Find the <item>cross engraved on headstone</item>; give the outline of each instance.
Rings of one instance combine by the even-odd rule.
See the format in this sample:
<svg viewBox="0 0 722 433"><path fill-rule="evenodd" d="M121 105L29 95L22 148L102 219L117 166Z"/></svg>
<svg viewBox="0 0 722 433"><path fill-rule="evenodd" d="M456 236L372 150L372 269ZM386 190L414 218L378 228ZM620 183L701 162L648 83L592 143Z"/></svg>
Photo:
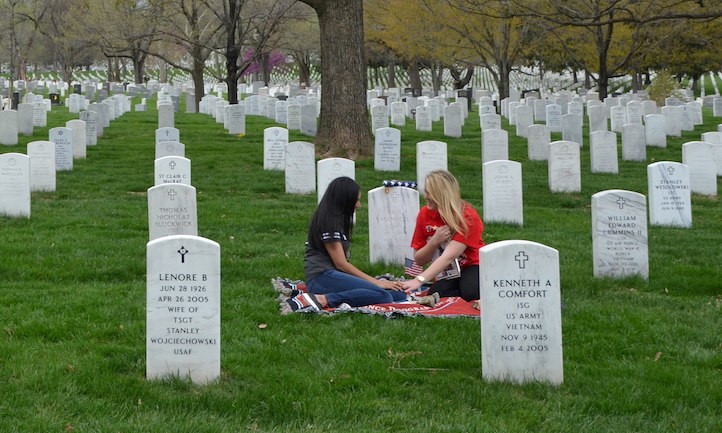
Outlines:
<svg viewBox="0 0 722 433"><path fill-rule="evenodd" d="M174 169L176 165L175 161L171 161L169 164L170 169L173 170L174 170Z"/></svg>
<svg viewBox="0 0 722 433"><path fill-rule="evenodd" d="M181 247L177 252L180 254L181 258L181 263L185 263L185 256L189 251L182 246Z"/></svg>
<svg viewBox="0 0 722 433"><path fill-rule="evenodd" d="M165 135L168 136L169 136L170 131L169 130L165 130Z"/></svg>
<svg viewBox="0 0 722 433"><path fill-rule="evenodd" d="M626 200L624 198L620 197L619 198L616 202L619 206L619 209L623 209L625 204L626 204Z"/></svg>
<svg viewBox="0 0 722 433"><path fill-rule="evenodd" d="M525 262L529 260L529 258L524 251L519 251L519 252L515 257L515 261L517 261L520 269L525 269Z"/></svg>
<svg viewBox="0 0 722 433"><path fill-rule="evenodd" d="M168 195L173 202L177 193L174 189L170 189L172 190L169 190Z"/></svg>
<svg viewBox="0 0 722 433"><path fill-rule="evenodd" d="M674 174L675 168L671 166L670 165L667 169L668 173L670 176Z"/></svg>

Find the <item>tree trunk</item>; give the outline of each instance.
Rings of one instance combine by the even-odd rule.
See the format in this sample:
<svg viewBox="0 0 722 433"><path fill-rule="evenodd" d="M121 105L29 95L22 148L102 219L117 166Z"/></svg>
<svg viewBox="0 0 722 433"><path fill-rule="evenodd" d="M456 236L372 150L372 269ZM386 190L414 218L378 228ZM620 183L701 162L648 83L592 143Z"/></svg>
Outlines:
<svg viewBox="0 0 722 433"><path fill-rule="evenodd" d="M408 69L409 83L409 87L410 87L417 91L420 96L422 89L422 85L419 70L419 66L418 61L415 59L410 62Z"/></svg>
<svg viewBox="0 0 722 433"><path fill-rule="evenodd" d="M396 86L396 62L394 61L390 61L388 67L388 87L391 88L395 88Z"/></svg>
<svg viewBox="0 0 722 433"><path fill-rule="evenodd" d="M134 59L133 63L135 84L140 84L144 82L144 68L145 56L141 57L143 58Z"/></svg>
<svg viewBox="0 0 722 433"><path fill-rule="evenodd" d="M364 52L363 13L363 0L301 0L315 9L319 19L322 68L321 78L322 90L322 98L320 120L317 135L314 141L318 152L325 157L336 156L354 159L360 156L370 156L373 152L373 143L366 101L366 88L367 78Z"/></svg>

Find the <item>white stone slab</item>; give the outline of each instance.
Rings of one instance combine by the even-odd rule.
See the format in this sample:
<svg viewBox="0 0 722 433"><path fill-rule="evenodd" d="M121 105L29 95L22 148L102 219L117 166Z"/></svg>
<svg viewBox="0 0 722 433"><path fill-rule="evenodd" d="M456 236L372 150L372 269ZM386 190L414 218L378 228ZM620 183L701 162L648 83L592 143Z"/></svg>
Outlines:
<svg viewBox="0 0 722 433"><path fill-rule="evenodd" d="M352 160L344 158L328 158L317 161L317 188L318 202L320 202L329 184L335 179L339 177L348 177L355 180L355 162Z"/></svg>
<svg viewBox="0 0 722 433"><path fill-rule="evenodd" d="M98 120L98 116L97 112L85 110L80 112L79 116L81 120L85 122L86 138L86 146L96 146L98 139L98 132L97 128Z"/></svg>
<svg viewBox="0 0 722 433"><path fill-rule="evenodd" d="M562 131L562 107L558 104L547 104L546 107L546 124L550 131L553 133Z"/></svg>
<svg viewBox="0 0 722 433"><path fill-rule="evenodd" d="M619 170L618 165L617 136L615 132L604 130L599 130L594 132L590 133L590 160L592 173L610 173L617 174ZM637 125L641 127L642 125Z"/></svg>
<svg viewBox="0 0 722 433"><path fill-rule="evenodd" d="M433 123L432 121L431 108L427 106L416 106L415 117L416 130L421 131L432 131Z"/></svg>
<svg viewBox="0 0 722 433"><path fill-rule="evenodd" d="M717 196L717 176L716 153L714 145L710 143L699 141L694 141L682 144L682 163L687 165L689 169L691 192L704 195Z"/></svg>
<svg viewBox="0 0 722 433"><path fill-rule="evenodd" d="M30 185L31 191L38 191L51 192L56 191L56 175L55 152L55 144L50 141L33 141L28 143L27 148L27 155L30 159Z"/></svg>
<svg viewBox="0 0 722 433"><path fill-rule="evenodd" d="M548 160L549 152L549 144L551 141L551 135L549 129L546 125L540 124L530 125L527 132L527 144L528 148L527 151L529 160L538 161L544 161Z"/></svg>
<svg viewBox="0 0 722 433"><path fill-rule="evenodd" d="M647 171L649 206L649 224L656 226L675 226L688 228L692 226L691 197L689 170L687 166L677 162L663 161L647 165Z"/></svg>
<svg viewBox="0 0 722 433"><path fill-rule="evenodd" d="M180 184L163 184L154 186L148 189L147 194L148 208L149 236L150 240L172 235L198 235L196 189L190 185Z"/></svg>
<svg viewBox="0 0 722 433"><path fill-rule="evenodd" d="M155 147L155 160L166 156L178 156L185 157L185 144L175 141L164 141L156 144Z"/></svg>
<svg viewBox="0 0 722 433"><path fill-rule="evenodd" d="M84 159L87 157L86 130L86 125L83 120L75 119L66 122L66 126L72 130L73 156L74 159Z"/></svg>
<svg viewBox="0 0 722 433"><path fill-rule="evenodd" d="M191 180L191 161L185 157L177 156L167 156L156 159L154 162L154 185L171 184L179 184L192 185Z"/></svg>
<svg viewBox="0 0 722 433"><path fill-rule="evenodd" d="M379 187L368 191L369 250L369 259L371 263L382 263L398 265L404 265L405 257L412 257L413 250L410 246L415 224L416 218L420 208L419 197L419 192L411 188L400 187Z"/></svg>
<svg viewBox="0 0 722 433"><path fill-rule="evenodd" d="M156 144L164 142L180 142L180 129L173 127L162 127L156 129L155 134L155 142Z"/></svg>
<svg viewBox="0 0 722 433"><path fill-rule="evenodd" d="M384 105L372 105L371 110L371 129L373 134L375 135L377 129L382 128L389 128L389 116L387 107Z"/></svg>
<svg viewBox="0 0 722 433"><path fill-rule="evenodd" d="M562 115L562 140L576 142L583 148L583 125L582 118L578 115L572 114Z"/></svg>
<svg viewBox="0 0 722 433"><path fill-rule="evenodd" d="M448 170L448 164L447 143L439 141L429 140L417 143L416 150L416 163L417 185L420 195L424 193L425 178L428 173L435 170Z"/></svg>
<svg viewBox="0 0 722 433"><path fill-rule="evenodd" d="M162 104L158 106L158 128L169 127L174 127L174 108L172 104Z"/></svg>
<svg viewBox="0 0 722 433"><path fill-rule="evenodd" d="M0 215L12 217L23 217L30 218L31 212L30 164L30 158L26 155L12 152L10 153L0 154Z"/></svg>
<svg viewBox="0 0 722 433"><path fill-rule="evenodd" d="M458 138L462 136L463 116L463 109L459 103L452 103L444 108L444 136Z"/></svg>
<svg viewBox="0 0 722 433"><path fill-rule="evenodd" d="M49 130L49 141L55 143L55 147L56 155L55 159L56 165L56 171L73 171L73 132L70 128L64 127L56 127Z"/></svg>
<svg viewBox="0 0 722 433"><path fill-rule="evenodd" d="M480 249L480 302L482 306L481 323L481 353L482 375L485 380L518 383L541 382L557 385L563 384L563 367L559 256L558 251L542 244L520 240L509 240L492 243Z"/></svg>
<svg viewBox="0 0 722 433"><path fill-rule="evenodd" d="M598 278L621 278L633 276L638 276L645 279L649 278L648 255L647 214L646 199L644 195L635 192L623 190L605 190L592 195L592 232L593 262L594 276Z"/></svg>
<svg viewBox="0 0 722 433"><path fill-rule="evenodd" d="M315 136L317 131L317 106L314 104L307 104L301 106L301 133L308 136Z"/></svg>
<svg viewBox="0 0 722 433"><path fill-rule="evenodd" d="M0 144L8 146L17 145L18 143L18 113L14 110L0 110Z"/></svg>
<svg viewBox="0 0 722 433"><path fill-rule="evenodd" d="M496 160L509 160L508 132L503 129L487 129L482 131L481 138L481 147L482 163L484 163Z"/></svg>
<svg viewBox="0 0 722 433"><path fill-rule="evenodd" d="M374 168L377 171L399 171L401 158L401 133L399 129L393 128L381 128L376 131L375 139Z"/></svg>
<svg viewBox="0 0 722 433"><path fill-rule="evenodd" d="M288 131L286 128L278 127L270 127L264 129L264 170L274 170L283 171L285 168L285 160L286 146L288 143Z"/></svg>
<svg viewBox="0 0 722 433"><path fill-rule="evenodd" d="M146 377L151 380L173 377L188 379L197 384L206 384L220 378L221 368L221 294L220 245L210 240L195 236L177 235L153 240L147 244L146 353Z"/></svg>
<svg viewBox="0 0 722 433"><path fill-rule="evenodd" d="M229 134L236 135L245 135L246 131L246 123L245 106L242 104L232 104L227 107L226 113L228 118L228 130Z"/></svg>
<svg viewBox="0 0 722 433"><path fill-rule="evenodd" d="M551 192L581 192L580 146L578 143L567 141L555 141L549 144L548 179L549 187Z"/></svg>
<svg viewBox="0 0 722 433"><path fill-rule="evenodd" d="M499 222L523 226L522 168L520 163L514 161L496 160L482 164L483 192L483 221L488 222Z"/></svg>
<svg viewBox="0 0 722 433"><path fill-rule="evenodd" d="M290 142L286 147L285 160L285 192L292 194L313 194L316 190L316 178L315 147L313 143L298 141Z"/></svg>

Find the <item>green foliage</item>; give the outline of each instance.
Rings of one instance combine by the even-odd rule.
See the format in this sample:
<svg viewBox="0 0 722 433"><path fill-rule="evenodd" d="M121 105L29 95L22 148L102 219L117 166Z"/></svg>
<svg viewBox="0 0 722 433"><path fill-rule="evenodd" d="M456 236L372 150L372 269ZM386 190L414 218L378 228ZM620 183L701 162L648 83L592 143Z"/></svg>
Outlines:
<svg viewBox="0 0 722 433"><path fill-rule="evenodd" d="M684 93L675 77L666 70L662 70L657 72L651 83L647 88L649 98L655 101L658 106L665 106L665 99L669 97L676 97L684 100Z"/></svg>
<svg viewBox="0 0 722 433"><path fill-rule="evenodd" d="M582 193L552 195L547 188L547 164L526 159L526 141L510 134L510 158L523 163L524 225L486 224L485 242L526 238L559 249L562 283L565 384L557 388L540 384L516 385L484 382L481 378L479 321L470 319L385 318L355 314L326 317L296 314L281 317L270 281L274 277L301 278L303 248L308 220L316 205L316 196L285 195L283 172L263 171L262 129L275 125L263 117L248 116L246 137L230 136L208 115L176 113L175 122L192 163L194 185L198 190L199 234L221 244L222 276L222 379L216 383L198 387L181 380L145 381L145 246L148 241L146 191L152 184L156 111L150 99L147 112L130 112L113 122L85 160L76 160L73 172L59 173L56 193L33 194L31 219L0 218L2 289L0 293L0 431L7 432L365 432L520 432L721 431L722 359L719 330L722 326L721 258L722 222L718 198L693 195L693 229L649 227L650 281L596 279L592 277L590 195L613 187L646 193L646 165L657 160L681 161L681 143L698 139L701 132L715 130L718 121L705 110L705 124L668 142L668 148L649 148L647 163L620 161L619 175L590 174L588 144L582 150ZM410 121L402 130L402 165L400 173L375 172L372 160L356 160L356 178L366 191L381 185L382 179L415 179L415 142L441 139L449 144L449 169L459 177L464 197L482 211L479 120L477 111L471 112L461 139L447 139L439 122L430 133L417 132ZM400 273L400 267L368 264L368 217L363 207L358 213L352 253L352 262L372 273ZM24 152L28 141L46 139L49 129L77 116L54 106L46 128L37 128L17 146L0 147L0 152ZM293 131L290 140L309 140Z"/></svg>

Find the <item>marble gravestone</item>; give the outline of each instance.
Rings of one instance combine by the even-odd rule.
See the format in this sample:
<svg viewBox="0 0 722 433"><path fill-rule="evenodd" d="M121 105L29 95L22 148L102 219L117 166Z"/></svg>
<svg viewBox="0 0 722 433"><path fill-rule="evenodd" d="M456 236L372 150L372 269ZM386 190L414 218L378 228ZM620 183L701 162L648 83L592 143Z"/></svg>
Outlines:
<svg viewBox="0 0 722 433"><path fill-rule="evenodd" d="M598 130L589 134L590 140L590 151L591 173L610 173L617 174L619 170L618 167L617 141L617 136L615 132L604 130Z"/></svg>
<svg viewBox="0 0 722 433"><path fill-rule="evenodd" d="M549 144L551 141L551 135L547 126L540 124L535 124L530 126L529 127L527 133L527 151L529 160L544 161L548 161L549 151Z"/></svg>
<svg viewBox="0 0 722 433"><path fill-rule="evenodd" d="M557 104L547 104L546 107L545 117L546 119L546 124L549 129L550 133L562 132L562 109L561 105Z"/></svg>
<svg viewBox="0 0 722 433"><path fill-rule="evenodd" d="M314 104L307 104L301 106L301 133L308 136L315 136L317 131L317 106Z"/></svg>
<svg viewBox="0 0 722 433"><path fill-rule="evenodd" d="M516 108L516 135L520 137L528 137L528 128L534 124L534 117L533 110L532 106L528 105L521 105Z"/></svg>
<svg viewBox="0 0 722 433"><path fill-rule="evenodd" d="M704 195L717 196L717 170L714 144L700 141L686 142L682 146L682 163L687 165L689 168L691 192Z"/></svg>
<svg viewBox="0 0 722 433"><path fill-rule="evenodd" d="M293 131L301 131L301 106L296 104L287 104L287 126L288 130Z"/></svg>
<svg viewBox="0 0 722 433"><path fill-rule="evenodd" d="M443 108L444 114L444 134L445 136L458 138L462 136L463 116L462 109L459 103L453 103Z"/></svg>
<svg viewBox="0 0 722 433"><path fill-rule="evenodd" d="M27 155L30 159L30 187L31 191L38 191L51 192L56 191L56 175L55 152L55 144L50 141L32 141L27 144Z"/></svg>
<svg viewBox="0 0 722 433"><path fill-rule="evenodd" d="M488 129L482 131L481 138L481 148L482 164L488 162L496 160L509 160L508 133L505 129Z"/></svg>
<svg viewBox="0 0 722 433"><path fill-rule="evenodd" d="M49 130L49 141L55 143L55 147L56 155L55 159L57 171L73 171L73 133L71 129L66 127L56 127Z"/></svg>
<svg viewBox="0 0 722 433"><path fill-rule="evenodd" d="M155 160L166 156L178 156L185 157L185 144L175 141L164 141L156 144L155 147Z"/></svg>
<svg viewBox="0 0 722 433"><path fill-rule="evenodd" d="M650 114L644 116L645 140L647 146L666 148L667 144L666 123L667 121L665 116L661 114Z"/></svg>
<svg viewBox="0 0 722 433"><path fill-rule="evenodd" d="M495 113L488 113L480 116L480 126L482 131L489 129L502 129L501 122L501 116Z"/></svg>
<svg viewBox="0 0 722 433"><path fill-rule="evenodd" d="M375 137L374 160L374 169L377 171L400 171L401 147L401 133L399 129L393 128L381 128L376 131Z"/></svg>
<svg viewBox="0 0 722 433"><path fill-rule="evenodd" d="M162 127L156 129L155 134L155 143L158 144L164 142L180 142L180 132L178 128L172 127Z"/></svg>
<svg viewBox="0 0 722 433"><path fill-rule="evenodd" d="M318 202L320 202L329 184L335 179L339 177L348 177L355 180L355 163L353 160L342 158L327 158L318 161L316 170L317 174L317 186Z"/></svg>
<svg viewBox="0 0 722 433"><path fill-rule="evenodd" d="M573 114L567 114L562 116L562 139L565 141L569 141L577 143L583 148L583 136L582 119L579 115Z"/></svg>
<svg viewBox="0 0 722 433"><path fill-rule="evenodd" d="M388 110L385 105L375 105L371 107L371 130L373 135L375 135L377 129L382 128L389 128L389 119Z"/></svg>
<svg viewBox="0 0 722 433"><path fill-rule="evenodd" d="M157 185L149 188L147 192L148 208L149 236L150 240L172 235L198 235L196 189L192 186L178 183Z"/></svg>
<svg viewBox="0 0 722 433"><path fill-rule="evenodd" d="M433 126L431 110L431 107L427 106L417 106L415 113L415 123L417 131L432 131Z"/></svg>
<svg viewBox="0 0 722 433"><path fill-rule="evenodd" d="M404 265L406 257L412 257L411 241L415 225L416 218L420 208L419 199L419 192L411 188L400 186L395 187L379 187L368 191L369 250L369 259L371 263L382 263L398 265Z"/></svg>
<svg viewBox="0 0 722 433"><path fill-rule="evenodd" d="M649 224L655 226L675 226L688 228L692 226L691 197L689 169L686 165L676 162L662 161L647 165L647 171L649 206Z"/></svg>
<svg viewBox="0 0 722 433"><path fill-rule="evenodd" d="M313 194L316 190L316 178L315 147L313 143L300 141L295 141L290 143L286 146L285 157L285 192L292 194Z"/></svg>
<svg viewBox="0 0 722 433"><path fill-rule="evenodd" d="M522 168L520 163L514 161L496 160L482 164L483 192L483 222L499 222L523 226Z"/></svg>
<svg viewBox="0 0 722 433"><path fill-rule="evenodd" d="M79 119L84 121L86 125L86 146L96 146L98 142L97 117L97 112L85 110L80 112Z"/></svg>
<svg viewBox="0 0 722 433"><path fill-rule="evenodd" d="M592 232L593 266L594 278L621 278L635 276L647 279L649 275L648 258L647 211L645 196L636 192L623 190L605 190L592 195Z"/></svg>
<svg viewBox="0 0 722 433"><path fill-rule="evenodd" d="M220 244L198 236L174 235L153 240L147 243L146 342L146 376L148 380L175 377L187 379L196 384L206 384L220 378L221 370L221 295Z"/></svg>
<svg viewBox="0 0 722 433"><path fill-rule="evenodd" d="M33 134L33 113L34 109L33 104L29 103L20 103L17 108L18 118L18 130L19 134L28 136Z"/></svg>
<svg viewBox="0 0 722 433"><path fill-rule="evenodd" d="M30 169L30 158L26 155L12 152L8 153L0 154L0 216L17 217L23 217L30 218L31 212L31 192Z"/></svg>
<svg viewBox="0 0 722 433"><path fill-rule="evenodd" d="M559 385L563 383L563 366L559 255L557 250L535 242L520 240L507 240L493 243L480 249L480 302L483 307L481 318L481 354L482 376L486 381L503 381L520 384L532 382L539 382Z"/></svg>
<svg viewBox="0 0 722 433"><path fill-rule="evenodd" d="M162 104L157 107L158 109L158 128L169 127L174 127L174 108L172 104Z"/></svg>
<svg viewBox="0 0 722 433"><path fill-rule="evenodd" d="M269 127L264 129L263 137L264 139L264 162L263 166L264 170L272 170L283 171L285 168L285 150L288 143L288 129L281 127Z"/></svg>
<svg viewBox="0 0 722 433"><path fill-rule="evenodd" d="M245 135L246 127L245 106L241 104L232 104L228 106L226 113L228 117L228 130L229 134L241 136L241 135Z"/></svg>
<svg viewBox="0 0 722 433"><path fill-rule="evenodd" d="M548 177L549 187L551 192L581 192L581 187L580 145L576 142L564 141L555 141L549 144Z"/></svg>
<svg viewBox="0 0 722 433"><path fill-rule="evenodd" d="M407 102L397 101L391 103L390 107L391 117L391 125L398 126L405 126L406 122Z"/></svg>
<svg viewBox="0 0 722 433"><path fill-rule="evenodd" d="M8 146L17 145L18 143L18 113L14 110L0 110L0 144Z"/></svg>
<svg viewBox="0 0 722 433"><path fill-rule="evenodd" d="M156 159L154 162L154 169L155 177L154 185L171 184L180 184L191 185L191 160L184 157L178 156L166 156Z"/></svg>
<svg viewBox="0 0 722 433"><path fill-rule="evenodd" d="M73 159L84 159L87 157L86 130L86 126L84 121L77 119L66 121L66 127L72 130L72 135Z"/></svg>
<svg viewBox="0 0 722 433"><path fill-rule="evenodd" d="M416 164L417 184L420 194L424 194L424 188L425 178L428 173L435 170L448 170L447 143L439 141L428 140L417 143L416 150Z"/></svg>

